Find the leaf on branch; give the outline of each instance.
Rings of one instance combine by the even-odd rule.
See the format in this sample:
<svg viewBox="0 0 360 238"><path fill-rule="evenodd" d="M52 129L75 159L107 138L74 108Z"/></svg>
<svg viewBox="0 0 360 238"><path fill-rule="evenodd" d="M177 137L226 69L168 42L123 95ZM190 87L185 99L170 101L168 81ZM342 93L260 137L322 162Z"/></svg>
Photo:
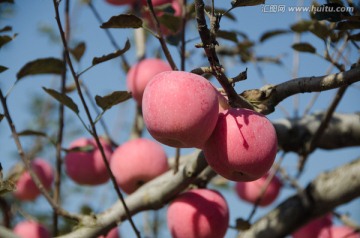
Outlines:
<svg viewBox="0 0 360 238"><path fill-rule="evenodd" d="M8 43L13 40L16 36L15 34L13 37L11 37L8 35L3 35L1 36L0 37L0 48L4 45Z"/></svg>
<svg viewBox="0 0 360 238"><path fill-rule="evenodd" d="M0 65L0 73L1 73L7 70L8 68L4 66Z"/></svg>
<svg viewBox="0 0 360 238"><path fill-rule="evenodd" d="M349 20L351 21L346 21L338 22L336 28L334 29L341 30L345 30L360 29L360 21L355 21Z"/></svg>
<svg viewBox="0 0 360 238"><path fill-rule="evenodd" d="M76 60L77 61L79 62L83 55L85 51L86 47L85 42L80 42L80 43L76 45L73 49L70 49L70 53L73 55Z"/></svg>
<svg viewBox="0 0 360 238"><path fill-rule="evenodd" d="M69 149L62 149L66 151L66 153L75 152L92 152L94 150L94 146L90 145L86 145L86 146L77 147L73 147Z"/></svg>
<svg viewBox="0 0 360 238"><path fill-rule="evenodd" d="M233 42L238 43L237 35L236 32L230 31L219 30L217 33L217 37L225 39Z"/></svg>
<svg viewBox="0 0 360 238"><path fill-rule="evenodd" d="M0 114L0 123L2 121L5 116L4 114Z"/></svg>
<svg viewBox="0 0 360 238"><path fill-rule="evenodd" d="M143 24L143 20L134 15L130 14L119 14L121 15L111 17L107 22L104 23L99 27L104 28L141 28Z"/></svg>
<svg viewBox="0 0 360 238"><path fill-rule="evenodd" d="M122 55L129 50L131 45L129 40L127 40L123 49L117 50L116 52L106 55L99 57L94 57L92 64L95 65L109 60L113 59Z"/></svg>
<svg viewBox="0 0 360 238"><path fill-rule="evenodd" d="M263 4L265 3L265 0L234 0L231 2L232 8L248 6L253 6Z"/></svg>
<svg viewBox="0 0 360 238"><path fill-rule="evenodd" d="M242 231L247 230L251 228L251 223L250 225L249 221L242 219L244 218L239 218L237 219L236 220L236 229Z"/></svg>
<svg viewBox="0 0 360 238"><path fill-rule="evenodd" d="M56 58L41 58L43 59L39 59L29 62L24 66L23 66L17 74L17 80L29 75L44 74L57 74L61 75L64 70L65 65L64 61L61 60Z"/></svg>
<svg viewBox="0 0 360 238"><path fill-rule="evenodd" d="M222 15L222 16L226 17L231 20L236 21L236 17L233 14L229 13L227 9L215 8L215 12ZM211 12L212 8L211 6L205 6L205 10L209 12ZM226 15L223 15L224 14Z"/></svg>
<svg viewBox="0 0 360 238"><path fill-rule="evenodd" d="M317 10L314 15L315 17L318 21L325 20L332 22L337 22L343 20L345 16L350 16L349 12L345 11L336 11L337 8L341 8L345 7L341 4L337 3L327 3L329 4L325 4L316 7ZM319 11L322 9L324 9L323 11ZM327 11L325 9L331 9Z"/></svg>
<svg viewBox="0 0 360 238"><path fill-rule="evenodd" d="M275 36L277 36L283 34L289 33L291 31L285 30L270 30L272 31L265 32L260 38L260 42L264 42L266 40Z"/></svg>
<svg viewBox="0 0 360 238"><path fill-rule="evenodd" d="M360 41L360 33L356 33L358 34L354 34L349 36L349 40Z"/></svg>
<svg viewBox="0 0 360 238"><path fill-rule="evenodd" d="M309 31L311 24L312 26L312 21L304 20L302 20L290 26L290 29L295 32L300 33L304 32Z"/></svg>
<svg viewBox="0 0 360 238"><path fill-rule="evenodd" d="M29 130L26 130L22 131L18 133L17 132L18 136L36 136L47 137L47 134L43 132L39 131Z"/></svg>
<svg viewBox="0 0 360 238"><path fill-rule="evenodd" d="M4 180L6 181L1 181L0 184L0 195L2 195L6 193L14 191L16 188L16 186L14 182L10 180Z"/></svg>
<svg viewBox="0 0 360 238"><path fill-rule="evenodd" d="M159 17L158 18L159 22L172 32L175 33L178 31L181 25L181 20L180 18L170 14L166 13Z"/></svg>
<svg viewBox="0 0 360 238"><path fill-rule="evenodd" d="M295 43L297 44L293 44L292 47L295 50L301 52L316 53L316 48L311 45L312 44L306 43Z"/></svg>
<svg viewBox="0 0 360 238"><path fill-rule="evenodd" d="M5 32L13 30L12 29L12 27L10 26L7 26L3 27L1 30L0 28L0 32Z"/></svg>
<svg viewBox="0 0 360 238"><path fill-rule="evenodd" d="M110 94L103 97L97 95L95 98L97 105L103 109L104 111L109 109L113 106L120 103L125 101L131 98L132 96L130 92L124 91L115 91Z"/></svg>
<svg viewBox="0 0 360 238"><path fill-rule="evenodd" d="M321 39L325 40L326 38L330 36L332 31L329 28L326 24L318 22L319 21L315 21L310 25L309 30L309 31Z"/></svg>
<svg viewBox="0 0 360 238"><path fill-rule="evenodd" d="M44 87L42 88L50 95L58 101L69 108L77 114L79 113L79 111L78 107L73 101L70 97L65 94L60 93L52 89L48 89Z"/></svg>

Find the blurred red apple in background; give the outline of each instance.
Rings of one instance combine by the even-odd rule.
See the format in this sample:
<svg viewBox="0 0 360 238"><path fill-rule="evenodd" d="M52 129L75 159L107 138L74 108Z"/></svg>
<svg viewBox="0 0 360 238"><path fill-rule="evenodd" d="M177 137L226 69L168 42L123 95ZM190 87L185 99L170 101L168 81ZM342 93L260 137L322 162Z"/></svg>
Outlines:
<svg viewBox="0 0 360 238"><path fill-rule="evenodd" d="M65 168L66 172L72 180L79 184L84 185L97 185L102 184L108 181L110 177L107 170L100 151L96 144L96 141L92 138L79 138L71 143L69 148L74 150L66 154L65 159ZM104 139L100 137L100 142L104 150L107 159L109 162L112 153L112 149L109 143Z"/></svg>
<svg viewBox="0 0 360 238"><path fill-rule="evenodd" d="M194 189L183 193L174 199L169 206L167 212L167 222L170 232L174 238L222 238L225 236L229 223L229 211L227 203L223 196L218 191L207 189Z"/></svg>
<svg viewBox="0 0 360 238"><path fill-rule="evenodd" d="M172 69L168 63L160 59L148 58L141 61L131 67L127 74L127 87L132 93L133 98L135 99L138 105L142 105L142 99L144 90L147 84L152 78L154 76L159 73L166 71L171 71Z"/></svg>
<svg viewBox="0 0 360 238"><path fill-rule="evenodd" d="M15 226L13 230L15 234L22 238L50 238L51 236L48 230L41 224L37 222L33 221L22 221Z"/></svg>
<svg viewBox="0 0 360 238"><path fill-rule="evenodd" d="M111 169L119 186L125 193L129 194L133 192L145 183L153 179L168 170L169 166L167 161L167 157L163 148L159 143L143 138L137 138L139 139L134 139L127 142L118 147L113 153L111 161Z"/></svg>
<svg viewBox="0 0 360 238"><path fill-rule="evenodd" d="M303 226L294 232L292 235L293 238L304 238L302 237L311 238L318 238L319 232L320 234L321 229L328 227L330 227L332 224L332 216L333 215L330 214L314 219Z"/></svg>
<svg viewBox="0 0 360 238"><path fill-rule="evenodd" d="M347 226L343 226L331 226L323 228L320 232L318 238L360 238L360 234L359 231L355 232L355 230Z"/></svg>
<svg viewBox="0 0 360 238"><path fill-rule="evenodd" d="M244 200L253 204L259 199L262 191L266 185L266 181L269 175L270 174L266 174L259 179L249 182L236 182L235 189L239 197ZM279 194L282 184L278 177L275 175L271 180L264 193L258 205L265 206L269 205L275 201Z"/></svg>
<svg viewBox="0 0 360 238"><path fill-rule="evenodd" d="M25 170L20 176L16 183L16 189L14 192L15 197L21 200L33 200L39 196L41 192L40 191L31 177L29 172ZM50 164L42 159L39 158L32 160L30 165L34 172L35 172L42 183L45 189L50 189L54 178L54 173L52 168Z"/></svg>

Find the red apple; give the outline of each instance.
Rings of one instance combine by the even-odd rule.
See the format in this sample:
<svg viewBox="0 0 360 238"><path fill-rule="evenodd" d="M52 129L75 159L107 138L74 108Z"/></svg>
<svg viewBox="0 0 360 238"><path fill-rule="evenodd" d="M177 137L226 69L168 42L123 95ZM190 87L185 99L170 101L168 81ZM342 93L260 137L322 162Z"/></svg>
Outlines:
<svg viewBox="0 0 360 238"><path fill-rule="evenodd" d="M343 226L331 226L323 228L320 232L318 238L360 238L360 234L359 231L357 232L353 229L347 226Z"/></svg>
<svg viewBox="0 0 360 238"><path fill-rule="evenodd" d="M229 211L227 203L223 196L218 191L207 189L193 189L195 190L188 191L181 194L169 205L167 212L167 221L168 227L173 238L222 238L225 236L229 223Z"/></svg>
<svg viewBox="0 0 360 238"><path fill-rule="evenodd" d="M168 71L156 75L147 85L144 92L142 106L144 121L149 132L155 139L164 144L174 147L189 148L194 147L201 148L209 137L214 129L218 116L219 109L218 94L214 87L204 77L191 73L180 71Z"/></svg>
<svg viewBox="0 0 360 238"><path fill-rule="evenodd" d="M294 232L292 235L293 238L305 238L303 237L310 238L316 238L320 237L318 236L320 232L323 228L330 227L332 224L332 218L331 214L329 214L315 219L306 224Z"/></svg>
<svg viewBox="0 0 360 238"><path fill-rule="evenodd" d="M231 108L220 113L215 129L203 148L205 157L209 165L220 175L230 180L237 181L252 181L260 178L270 169L274 161L277 151L277 139L276 132L272 124L266 117L256 112L250 110L244 109Z"/></svg>
<svg viewBox="0 0 360 238"><path fill-rule="evenodd" d="M142 99L144 90L147 84L152 78L154 76L159 73L166 71L171 71L172 69L168 63L160 59L149 58L142 60L136 64L131 67L127 75L127 85L128 89L132 92L133 97L140 106L142 103Z"/></svg>
<svg viewBox="0 0 360 238"><path fill-rule="evenodd" d="M15 197L21 200L33 200L39 196L41 192L40 191L31 177L29 172L25 170L25 172L21 174L16 184L16 189L14 193ZM54 178L54 173L52 168L50 164L43 159L37 158L31 162L31 167L37 175L42 183L45 189L50 189Z"/></svg>
<svg viewBox="0 0 360 238"><path fill-rule="evenodd" d="M50 238L51 236L48 230L41 224L34 221L23 221L19 223L14 227L13 232L18 236L22 238Z"/></svg>
<svg viewBox="0 0 360 238"><path fill-rule="evenodd" d="M120 6L121 5L130 5L134 4L139 0L106 0L106 2L112 5Z"/></svg>
<svg viewBox="0 0 360 238"><path fill-rule="evenodd" d="M100 151L96 144L95 140L91 138L79 138L70 144L70 149L83 150L81 151L72 151L68 153L65 157L65 168L66 172L72 180L79 184L84 185L97 185L102 184L108 181L110 177L107 170ZM109 143L108 144L104 138L100 138L100 143L102 144L107 159L109 162L112 153L112 149Z"/></svg>
<svg viewBox="0 0 360 238"><path fill-rule="evenodd" d="M253 204L255 204L259 198L261 194L263 187L265 187L267 178L268 178L269 174L266 174L259 179L249 182L237 182L235 185L235 189L239 197L244 200ZM282 184L278 177L275 175L270 182L262 196L260 201L258 204L261 206L266 206L271 204L277 198L279 193L282 186Z"/></svg>
<svg viewBox="0 0 360 238"><path fill-rule="evenodd" d="M118 233L118 228L116 227L112 229L106 234L108 235L104 236L104 235L97 237L100 238L120 238L119 231Z"/></svg>
<svg viewBox="0 0 360 238"><path fill-rule="evenodd" d="M165 172L170 168L167 161L167 157L164 150L161 145L156 142L143 138L138 138L127 142L118 147L114 152L111 159L111 169L119 186L125 193L129 194L133 192L145 183L151 180Z"/></svg>

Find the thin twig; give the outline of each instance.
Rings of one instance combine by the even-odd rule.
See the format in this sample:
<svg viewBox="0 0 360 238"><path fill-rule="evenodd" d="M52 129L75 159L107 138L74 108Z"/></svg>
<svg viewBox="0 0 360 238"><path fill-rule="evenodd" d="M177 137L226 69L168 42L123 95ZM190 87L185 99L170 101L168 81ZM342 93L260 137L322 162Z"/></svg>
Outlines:
<svg viewBox="0 0 360 238"><path fill-rule="evenodd" d="M156 29L157 33L157 37L159 41L165 56L170 65L173 70L178 70L178 69L171 55L164 38L163 34L161 30L160 24L155 12L153 5L151 0L147 0L147 2L151 15L152 19L155 24Z"/></svg>
<svg viewBox="0 0 360 238"><path fill-rule="evenodd" d="M56 169L54 183L55 183L54 194L54 200L57 204L61 205L61 182L62 160L62 147L64 128L64 106L61 102L59 105L58 132L57 131L56 151L56 162L55 167ZM65 5L65 17L66 21L65 25L67 41L70 39L70 28L69 5L69 0L66 0ZM60 92L65 95L66 85L66 73L67 71L65 66L61 75L61 79ZM59 222L58 215L54 209L53 216L53 235L54 237L58 235L58 224ZM66 58L64 51L62 58L65 63Z"/></svg>
<svg viewBox="0 0 360 238"><path fill-rule="evenodd" d="M21 143L15 126L13 123L9 110L7 106L6 99L3 95L1 88L0 91L0 99L2 106L4 110L4 114L7 121L11 130L13 139L14 139L18 152L26 168L35 184L42 194L46 199L49 203L52 208L57 212L57 214L61 215L70 219L78 221L81 220L81 216L69 213L69 212L65 210L56 203L52 198L49 193L44 187L38 176L34 171L31 166L29 157L25 154Z"/></svg>
<svg viewBox="0 0 360 238"><path fill-rule="evenodd" d="M342 98L348 86L343 86L338 89L337 93L334 98L327 111L316 132L309 142L305 144L305 150L303 154L301 156L299 164L299 175L301 174L304 168L307 159L309 154L316 148L316 145L319 139L323 134L329 123L335 110Z"/></svg>
<svg viewBox="0 0 360 238"><path fill-rule="evenodd" d="M137 237L141 237L140 234L133 221L128 208L126 204L123 196L118 186L117 185L116 180L110 168L110 166L105 154L104 149L99 139L96 128L95 124L91 116L90 112L83 95L80 84L78 76L76 73L71 60L69 50L66 39L60 19L59 9L58 5L59 3L55 0L53 0L54 7L56 16L55 16L58 27L62 41L65 52L67 63L69 67L76 84L77 91L84 109L89 121L91 128L92 136L93 136L100 151L105 165L111 180L114 188L126 212L127 217Z"/></svg>

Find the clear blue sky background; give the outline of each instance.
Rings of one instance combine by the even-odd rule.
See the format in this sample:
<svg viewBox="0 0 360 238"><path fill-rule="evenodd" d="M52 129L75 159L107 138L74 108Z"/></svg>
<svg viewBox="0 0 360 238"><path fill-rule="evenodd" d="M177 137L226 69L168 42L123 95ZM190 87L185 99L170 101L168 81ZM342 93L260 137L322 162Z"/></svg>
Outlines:
<svg viewBox="0 0 360 238"><path fill-rule="evenodd" d="M0 86L3 92L7 92L16 79L16 74L23 65L37 58L52 57L60 58L62 49L59 43L51 40L48 34L41 33L40 28L48 27L58 36L52 0L36 0L30 1L18 0L10 13L2 12L0 18L0 28L10 24L13 28L13 33L19 33L14 41L0 49L0 65L10 68L0 75ZM92 58L113 52L113 47L88 7L79 3L81 1L72 1L71 14L71 30L73 43L85 40L87 49L81 62L75 66L80 71L91 65ZM35 95L51 100L41 88L45 87L58 89L59 81L58 76L46 75L25 78L15 86L8 98L8 105L18 131L32 128L37 116L32 113L31 100ZM296 21L296 14L288 11L275 13L262 12L263 5L254 7L238 8L231 12L239 19L235 22L224 19L221 24L222 29L245 32L251 40L257 41L264 31L272 29L286 29ZM292 79L293 53L291 46L294 41L293 35L289 34L274 38L255 48L258 56L273 56L282 55L283 66L259 64L267 83L276 84ZM116 59L93 68L81 77L85 82L93 95L104 95L116 90L126 90L125 81L126 75L119 66L120 60ZM79 204L89 203L97 213L109 207L116 198L109 183L95 189L88 187L82 188L68 181L64 186L64 190L83 193L66 193L64 204L66 209L77 211ZM359 147L334 151L324 151L318 150L310 156L305 172L299 182L303 187L320 173L345 163L359 156ZM113 137L119 144L127 140L134 115L134 101L129 101L109 110L104 117ZM224 58L223 64L227 65L226 72L230 77L248 68L248 80L237 85L238 92L249 89L262 87L263 83L254 64L242 64L238 58ZM14 164L20 160L7 124L4 119L0 124L0 149L1 159L5 172ZM299 77L324 75L329 65L318 57L310 54L300 54ZM231 207L231 225L239 217L247 218L253 207L239 200L231 189L221 190ZM349 88L337 111L349 113L359 111L359 84ZM199 42L198 38L188 44L191 54L186 69L188 71L196 67L208 65L202 54L201 49L192 49L193 45ZM104 20L123 12L127 8L110 6L102 0L95 0L94 4ZM72 112L67 109L66 114L72 125L65 128L67 135L64 143L66 147L76 137L69 132L75 128L81 131L81 135L89 136ZM348 214L360 224L360 200L358 199L336 210ZM336 91L322 92L311 112L325 110ZM127 39L133 40L133 30L111 30L121 48ZM42 197L27 206L28 212L37 211L48 212L50 208ZM291 175L296 173L297 158L296 154L287 154L283 165ZM310 42L318 48L318 52L323 52L323 43L309 33L303 36L302 40ZM158 42L150 37L147 52L148 57L152 57L159 48ZM312 95L308 94L298 97L300 115L306 107ZM127 238L136 237L126 221L120 228L122 236ZM282 105L290 115L294 115L294 97L285 100ZM195 22L189 22L187 39L194 39L197 35ZM268 1L267 5L279 4L289 6L298 6L302 3L294 1ZM275 204L277 204L295 191L285 187ZM54 163L54 149L51 148L42 154L49 162ZM87 121L78 97L74 92L69 95L79 106L82 118ZM278 107L276 112L268 116L272 121L286 116ZM134 46L125 56L132 65L136 61ZM355 62L359 54L354 50L344 52L351 62ZM230 0L217 0L215 5L225 9L230 6ZM176 48L169 46L178 66L179 64L179 55ZM272 208L261 208L256 213L255 220ZM140 229L144 217L143 213L134 217ZM22 142L27 150L31 144L33 138L24 138ZM168 156L173 156L175 150L165 146ZM160 237L168 237L167 230L162 228ZM226 237L234 237L234 232L229 230ZM309 6L311 1L304 1L303 6ZM233 45L227 41L219 41L225 45ZM308 14L303 12L300 16L307 18ZM103 130L98 126L101 135ZM69 81L73 80L69 74ZM161 213L166 211L162 208Z"/></svg>

